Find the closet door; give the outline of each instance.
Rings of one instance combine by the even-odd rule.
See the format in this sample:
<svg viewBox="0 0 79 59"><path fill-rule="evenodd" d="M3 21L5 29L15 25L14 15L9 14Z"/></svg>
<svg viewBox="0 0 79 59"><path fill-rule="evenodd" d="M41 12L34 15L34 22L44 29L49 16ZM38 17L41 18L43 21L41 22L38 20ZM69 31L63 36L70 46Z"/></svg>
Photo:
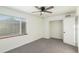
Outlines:
<svg viewBox="0 0 79 59"><path fill-rule="evenodd" d="M75 17L68 17L63 20L63 24L64 32L63 30L64 40L62 41L65 41L63 42L71 45L75 45Z"/></svg>

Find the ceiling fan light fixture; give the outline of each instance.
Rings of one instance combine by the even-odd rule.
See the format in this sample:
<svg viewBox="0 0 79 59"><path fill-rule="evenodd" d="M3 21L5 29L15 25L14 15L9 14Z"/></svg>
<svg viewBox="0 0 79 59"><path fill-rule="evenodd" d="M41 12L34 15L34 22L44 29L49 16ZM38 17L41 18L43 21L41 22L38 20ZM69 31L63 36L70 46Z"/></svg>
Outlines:
<svg viewBox="0 0 79 59"><path fill-rule="evenodd" d="M34 7L37 8L39 11L41 16L42 15L45 13L51 13L53 12L47 10L54 8L54 6L50 6L46 8L46 6L40 6L42 7L36 6Z"/></svg>
<svg viewBox="0 0 79 59"><path fill-rule="evenodd" d="M44 12L40 12L43 14L44 14Z"/></svg>

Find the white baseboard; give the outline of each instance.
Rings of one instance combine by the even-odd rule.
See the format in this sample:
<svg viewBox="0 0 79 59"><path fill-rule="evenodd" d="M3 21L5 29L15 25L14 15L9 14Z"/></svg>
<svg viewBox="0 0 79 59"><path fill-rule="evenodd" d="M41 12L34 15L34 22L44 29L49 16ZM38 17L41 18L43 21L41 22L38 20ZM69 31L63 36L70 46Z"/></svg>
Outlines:
<svg viewBox="0 0 79 59"><path fill-rule="evenodd" d="M57 39L64 40L59 38L50 37L50 39Z"/></svg>

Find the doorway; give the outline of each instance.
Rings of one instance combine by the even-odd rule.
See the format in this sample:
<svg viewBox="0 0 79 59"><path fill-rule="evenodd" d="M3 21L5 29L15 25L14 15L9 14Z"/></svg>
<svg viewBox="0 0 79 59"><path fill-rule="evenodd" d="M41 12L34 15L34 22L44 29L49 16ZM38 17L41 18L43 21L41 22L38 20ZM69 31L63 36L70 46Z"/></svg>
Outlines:
<svg viewBox="0 0 79 59"><path fill-rule="evenodd" d="M49 29L50 33L49 31L50 35L50 38L63 39L63 20L57 20L53 21L50 21L49 25L50 23L50 31Z"/></svg>

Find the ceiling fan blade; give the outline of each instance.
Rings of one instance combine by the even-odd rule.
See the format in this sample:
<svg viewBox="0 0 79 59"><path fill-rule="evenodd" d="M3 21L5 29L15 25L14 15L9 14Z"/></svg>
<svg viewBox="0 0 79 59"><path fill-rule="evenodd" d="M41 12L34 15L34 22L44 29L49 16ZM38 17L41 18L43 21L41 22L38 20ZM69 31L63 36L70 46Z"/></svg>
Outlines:
<svg viewBox="0 0 79 59"><path fill-rule="evenodd" d="M37 6L34 7L40 10L41 9Z"/></svg>
<svg viewBox="0 0 79 59"><path fill-rule="evenodd" d="M49 13L53 13L50 11L45 11L45 12Z"/></svg>
<svg viewBox="0 0 79 59"><path fill-rule="evenodd" d="M54 8L54 6L51 6L47 8L45 9L48 10Z"/></svg>
<svg viewBox="0 0 79 59"><path fill-rule="evenodd" d="M42 12L40 11L33 11L35 12L31 12L33 13Z"/></svg>

